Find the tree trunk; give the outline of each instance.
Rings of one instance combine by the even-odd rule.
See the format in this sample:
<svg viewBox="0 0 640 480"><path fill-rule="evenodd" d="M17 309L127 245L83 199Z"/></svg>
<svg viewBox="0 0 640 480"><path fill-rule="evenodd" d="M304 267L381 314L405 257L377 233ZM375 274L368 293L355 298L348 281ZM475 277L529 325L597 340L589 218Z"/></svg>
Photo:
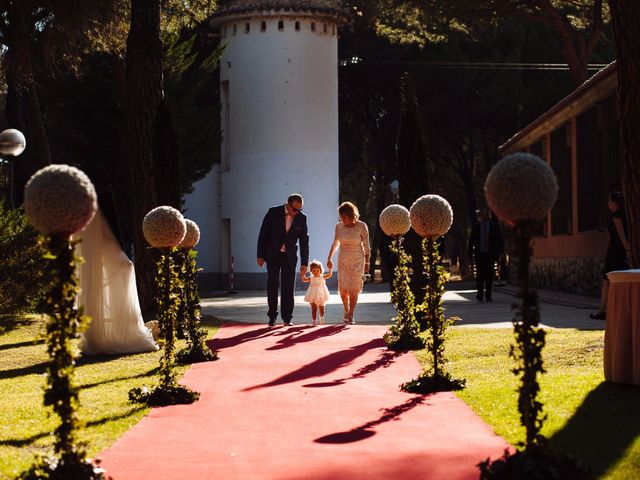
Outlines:
<svg viewBox="0 0 640 480"><path fill-rule="evenodd" d="M640 29L640 3L636 0L610 0L610 5L616 39L617 49L618 88L620 115L620 150L623 166L623 185L632 254L632 264L637 267L640 263L640 137L638 133L640 129L640 37L638 33Z"/></svg>
<svg viewBox="0 0 640 480"><path fill-rule="evenodd" d="M30 34L24 2L9 2L7 11L10 27L6 33L8 49L6 55L7 98L6 103L6 118L9 127L22 131L27 141L27 147L20 157L12 160L14 164L14 198L16 207L22 203L24 187L30 176L40 168L51 163L51 156L48 139L44 126L36 84L34 80L33 65Z"/></svg>
<svg viewBox="0 0 640 480"><path fill-rule="evenodd" d="M407 75L403 78L402 93L403 108L397 135L396 148L398 163L398 172L400 187L400 203L409 208L416 199L428 193L429 183L427 163L423 141L414 81L413 76Z"/></svg>
<svg viewBox="0 0 640 480"><path fill-rule="evenodd" d="M132 232L138 290L143 311L153 308L153 257L147 249L142 230L142 223L145 215L157 205L157 192L154 177L154 127L159 105L163 97L162 80L162 45L160 35L160 7L159 0L131 0L131 23L127 42L126 59L126 94L125 98L127 159L129 167L129 189L131 205Z"/></svg>
<svg viewBox="0 0 640 480"><path fill-rule="evenodd" d="M168 205L180 210L182 206L181 180L181 163L176 134L173 125L171 111L169 105L163 100L159 106L155 124L154 157L156 186L158 191L158 203L161 205Z"/></svg>

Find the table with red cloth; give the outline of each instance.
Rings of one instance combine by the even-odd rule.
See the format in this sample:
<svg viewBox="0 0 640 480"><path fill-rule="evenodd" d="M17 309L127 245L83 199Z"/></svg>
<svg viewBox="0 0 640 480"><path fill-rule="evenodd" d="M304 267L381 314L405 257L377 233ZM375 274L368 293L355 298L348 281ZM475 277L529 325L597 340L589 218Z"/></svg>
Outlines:
<svg viewBox="0 0 640 480"><path fill-rule="evenodd" d="M604 372L606 380L614 382L640 385L640 269L608 272L608 277L610 284L607 303L607 310L605 330L604 363Z"/></svg>

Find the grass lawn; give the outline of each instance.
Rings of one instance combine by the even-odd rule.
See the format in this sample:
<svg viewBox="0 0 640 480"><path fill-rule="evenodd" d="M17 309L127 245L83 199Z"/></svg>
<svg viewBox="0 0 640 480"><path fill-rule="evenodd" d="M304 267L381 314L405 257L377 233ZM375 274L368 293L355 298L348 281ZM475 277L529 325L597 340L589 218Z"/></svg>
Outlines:
<svg viewBox="0 0 640 480"><path fill-rule="evenodd" d="M604 332L572 329L553 329L547 331L547 341L543 353L544 365L547 371L542 377L540 398L547 416L542 432L549 440L551 448L571 455L579 459L600 478L615 479L640 478L640 387L617 385L604 382L602 363ZM444 350L448 360L447 369L454 377L467 379L467 388L457 394L499 434L513 445L524 440L524 428L520 427L516 390L518 381L511 371L515 364L508 355L510 345L514 343L512 329L492 329L452 327ZM423 365L427 360L426 350L417 354Z"/></svg>
<svg viewBox="0 0 640 480"><path fill-rule="evenodd" d="M47 358L46 349L41 335L44 330L44 323L40 316L20 319L0 318L0 480L13 478L32 464L36 455L40 453L52 453L53 438L50 434L57 424L57 417L52 415L52 410L43 408L43 391ZM137 386L156 384L157 370L162 351L148 353L116 356L103 355L83 358L78 361L76 372L76 383L81 386L79 417L86 426L79 435L79 440L85 444L88 455L92 457L110 445L145 415L150 409L140 404L133 404L128 401L128 390ZM212 322L204 322L210 335L218 328ZM181 376L187 367L177 367L177 373ZM178 348L183 347L183 342L178 342Z"/></svg>

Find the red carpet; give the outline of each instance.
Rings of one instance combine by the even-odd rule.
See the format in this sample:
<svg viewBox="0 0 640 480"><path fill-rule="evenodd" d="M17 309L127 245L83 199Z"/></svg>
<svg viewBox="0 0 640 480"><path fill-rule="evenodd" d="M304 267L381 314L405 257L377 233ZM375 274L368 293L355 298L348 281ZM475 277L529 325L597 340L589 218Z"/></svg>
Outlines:
<svg viewBox="0 0 640 480"><path fill-rule="evenodd" d="M425 396L400 392L397 385L416 377L421 370L413 354L400 355L387 351L381 338L387 327L358 325L348 327L333 325L314 328L303 326L267 328L259 325L234 324L222 326L212 344L220 352L220 360L191 366L182 382L202 394L200 400L192 405L176 406L155 409L100 456L107 471L115 480L246 479L393 479L397 478L442 479L477 479L479 472L475 464L489 456L496 458L509 446L451 392Z"/></svg>

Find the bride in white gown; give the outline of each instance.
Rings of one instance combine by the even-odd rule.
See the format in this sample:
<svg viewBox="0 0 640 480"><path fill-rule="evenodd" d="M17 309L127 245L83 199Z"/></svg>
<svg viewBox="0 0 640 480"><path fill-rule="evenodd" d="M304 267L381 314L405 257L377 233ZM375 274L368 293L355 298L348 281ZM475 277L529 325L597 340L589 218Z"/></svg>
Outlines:
<svg viewBox="0 0 640 480"><path fill-rule="evenodd" d="M85 354L116 354L153 351L158 349L151 332L144 324L138 297L133 264L122 250L117 240L99 208L94 218L88 226L77 235L83 240L77 246L77 253L83 257L84 261L78 268L80 284L79 305L84 307L84 314L92 317L89 328L81 334L80 349Z"/></svg>

